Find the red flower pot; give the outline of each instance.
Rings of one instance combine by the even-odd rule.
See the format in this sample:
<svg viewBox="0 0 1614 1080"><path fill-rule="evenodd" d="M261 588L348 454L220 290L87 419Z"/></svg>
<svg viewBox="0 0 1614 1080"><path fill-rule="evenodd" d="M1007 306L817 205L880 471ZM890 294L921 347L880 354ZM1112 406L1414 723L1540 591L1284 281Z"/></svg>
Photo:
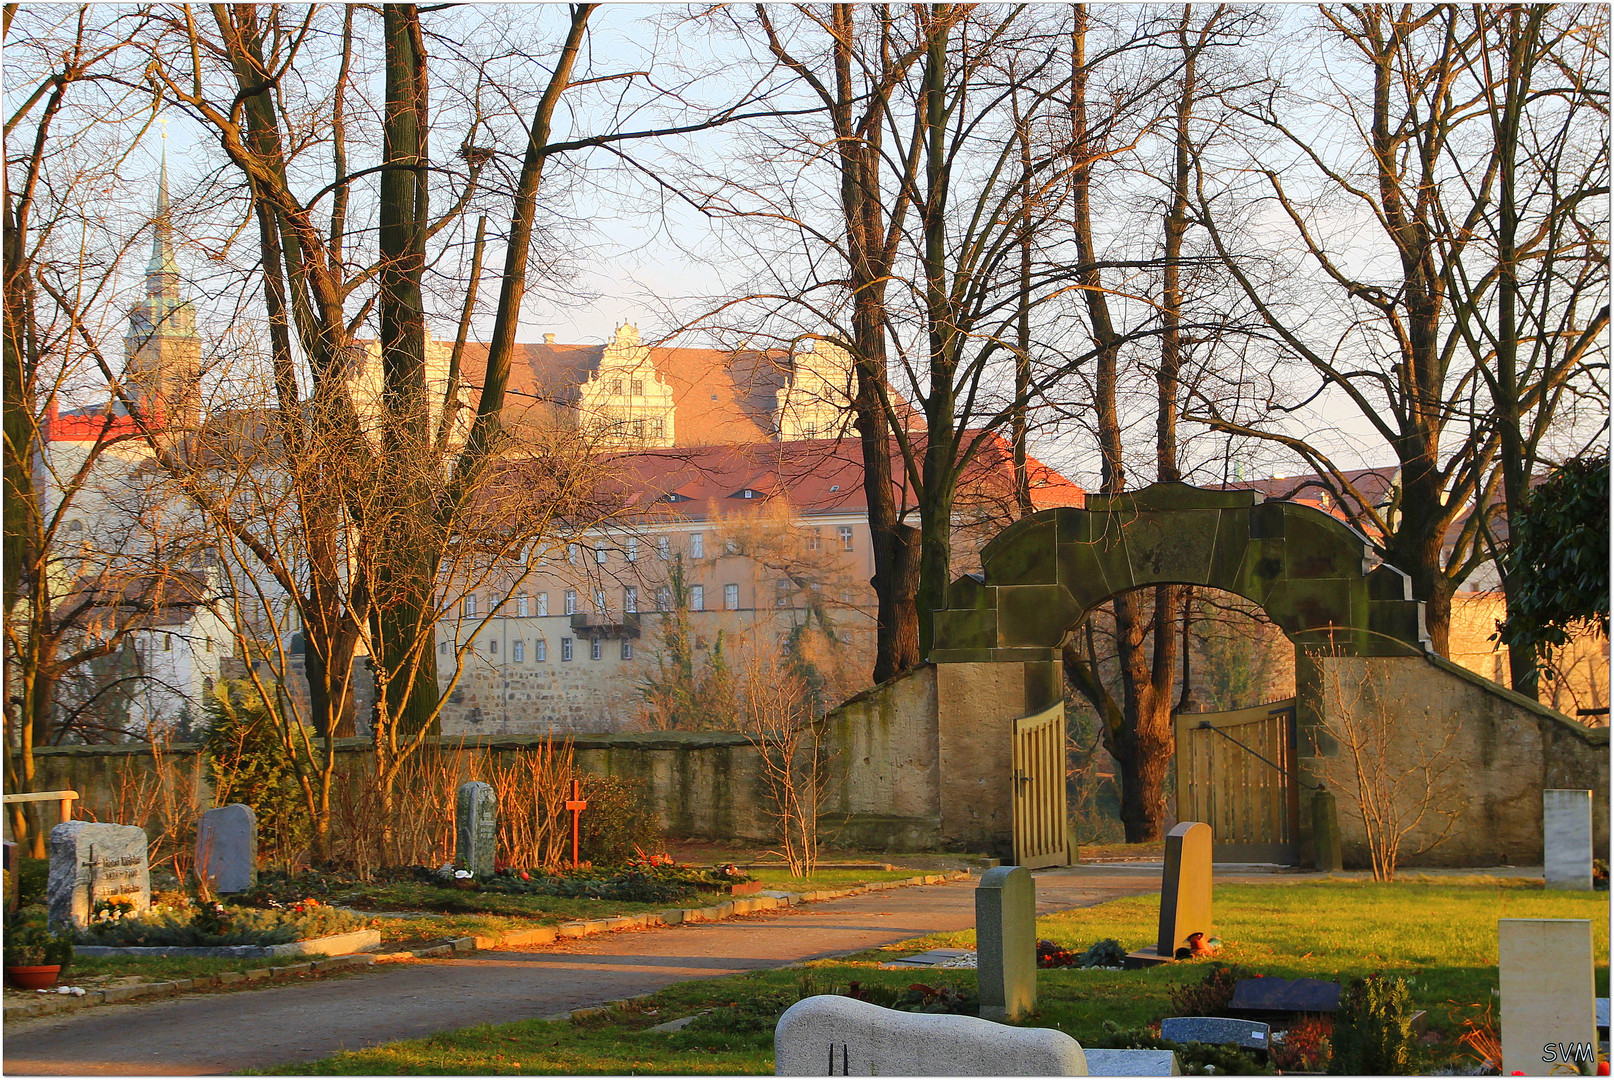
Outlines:
<svg viewBox="0 0 1614 1080"><path fill-rule="evenodd" d="M40 966L9 966L5 968L7 980L15 987L26 990L48 989L56 984L61 970L61 965L44 965Z"/></svg>

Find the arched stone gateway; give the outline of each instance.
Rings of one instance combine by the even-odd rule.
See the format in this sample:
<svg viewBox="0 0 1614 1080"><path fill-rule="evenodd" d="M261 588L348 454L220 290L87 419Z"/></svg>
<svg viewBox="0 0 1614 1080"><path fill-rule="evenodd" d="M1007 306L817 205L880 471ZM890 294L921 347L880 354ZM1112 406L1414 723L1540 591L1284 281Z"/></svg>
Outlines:
<svg viewBox="0 0 1614 1080"><path fill-rule="evenodd" d="M1266 839L1217 835L1218 855L1310 863L1316 856L1312 793L1325 784L1336 793L1346 866L1367 865L1364 827L1349 811L1349 755L1335 737L1344 719L1374 711L1390 720L1378 757L1402 763L1432 753L1457 785L1450 837L1406 865L1485 866L1540 863L1543 789L1593 789L1596 843L1608 844L1609 730L1589 728L1434 654L1407 576L1389 565L1370 566L1366 538L1312 506L1164 482L1136 492L1090 497L1086 508L1045 510L1014 523L983 549L983 574L958 578L936 616L932 662L854 698L825 718L838 772L819 821L827 834L864 847L909 850L936 847L981 851L1032 866L1067 862L1073 854L1059 827L1065 818L1061 646L1094 606L1131 588L1180 583L1226 590L1258 603L1296 646L1296 695L1292 708L1251 707L1265 742L1214 717L1179 718L1178 729L1196 750L1178 777L1242 774L1246 788L1281 781L1281 789L1261 792ZM1261 756L1246 761L1228 733Z"/></svg>
<svg viewBox="0 0 1614 1080"><path fill-rule="evenodd" d="M1158 483L1141 491L1089 498L1086 509L1060 508L1035 513L1008 527L982 550L983 575L961 576L949 589L947 607L936 613L933 663L1058 660L1064 639L1095 605L1132 588L1160 584L1201 585L1233 592L1259 604L1296 645L1322 647L1351 656L1403 656L1421 654L1427 646L1422 603L1412 599L1408 576L1387 564L1369 570L1367 541L1351 528L1318 509L1300 503L1258 500L1254 491L1213 491L1179 483Z"/></svg>

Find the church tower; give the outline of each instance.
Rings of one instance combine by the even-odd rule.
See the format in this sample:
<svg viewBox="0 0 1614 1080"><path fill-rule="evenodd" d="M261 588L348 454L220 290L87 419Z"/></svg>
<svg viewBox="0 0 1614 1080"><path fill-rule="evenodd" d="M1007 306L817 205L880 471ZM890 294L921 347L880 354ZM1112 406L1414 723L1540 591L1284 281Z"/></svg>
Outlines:
<svg viewBox="0 0 1614 1080"><path fill-rule="evenodd" d="M152 251L146 272L146 297L132 309L126 341L125 385L150 420L174 431L194 430L199 420L200 340L196 333L196 307L180 295L180 277L174 252L166 160L164 152L153 229Z"/></svg>

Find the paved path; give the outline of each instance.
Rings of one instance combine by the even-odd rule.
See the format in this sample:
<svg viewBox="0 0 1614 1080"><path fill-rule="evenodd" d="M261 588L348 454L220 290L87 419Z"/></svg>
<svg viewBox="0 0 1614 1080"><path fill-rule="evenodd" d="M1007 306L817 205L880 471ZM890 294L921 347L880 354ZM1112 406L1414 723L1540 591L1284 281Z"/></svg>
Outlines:
<svg viewBox="0 0 1614 1080"><path fill-rule="evenodd" d="M109 1005L5 1024L4 1069L7 1074L217 1074L327 1056L333 1052L483 1023L562 1015L576 1009L659 989L675 982L726 975L839 955L929 933L973 927L973 880L878 892L710 923L621 932L565 941L533 952L481 951L447 959L364 968L354 975L248 991L201 993L154 1001ZM1064 868L1036 873L1040 913L1063 910L1159 889L1159 863Z"/></svg>

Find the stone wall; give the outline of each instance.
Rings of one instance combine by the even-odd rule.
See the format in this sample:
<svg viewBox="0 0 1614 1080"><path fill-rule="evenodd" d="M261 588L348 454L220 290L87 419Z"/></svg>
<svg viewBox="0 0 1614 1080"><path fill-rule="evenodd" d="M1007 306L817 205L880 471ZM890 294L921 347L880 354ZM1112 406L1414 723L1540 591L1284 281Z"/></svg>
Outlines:
<svg viewBox="0 0 1614 1080"><path fill-rule="evenodd" d="M714 732L667 732L578 736L573 739L576 765L585 773L634 777L648 781L650 798L665 830L673 836L766 841L774 835L756 750L744 735ZM120 802L120 788L154 787L158 770L149 744L44 748L35 752L40 789L73 789L81 792L83 806L105 818ZM204 809L212 805L212 793L195 744L173 744L165 755L174 775L195 792L196 804ZM445 753L466 757L462 778L472 778L471 756L514 754L546 741L544 736L511 736L442 746ZM338 772L349 776L367 770L373 755L367 738L337 740ZM54 824L54 804L45 811Z"/></svg>
<svg viewBox="0 0 1614 1080"><path fill-rule="evenodd" d="M1401 776L1401 804L1409 807L1431 784L1429 764L1437 775L1432 782L1444 791L1403 845L1402 866L1454 866L1529 865L1542 863L1542 791L1547 788L1592 789L1596 843L1605 851L1609 842L1609 731L1586 727L1443 658L1432 656L1399 658L1303 657L1297 672L1299 771L1308 782L1325 781L1338 798L1346 867L1369 866L1366 835L1351 793L1357 781L1344 741L1346 715L1369 727L1381 716L1390 721L1376 747L1375 765ZM1446 808L1457 812L1446 839L1432 843L1447 826Z"/></svg>
<svg viewBox="0 0 1614 1080"><path fill-rule="evenodd" d="M908 851L935 847L941 840L939 789L940 773L936 728L937 670L927 664L854 697L826 716L826 740L831 748L832 782L820 821L825 834L840 843L875 850Z"/></svg>

